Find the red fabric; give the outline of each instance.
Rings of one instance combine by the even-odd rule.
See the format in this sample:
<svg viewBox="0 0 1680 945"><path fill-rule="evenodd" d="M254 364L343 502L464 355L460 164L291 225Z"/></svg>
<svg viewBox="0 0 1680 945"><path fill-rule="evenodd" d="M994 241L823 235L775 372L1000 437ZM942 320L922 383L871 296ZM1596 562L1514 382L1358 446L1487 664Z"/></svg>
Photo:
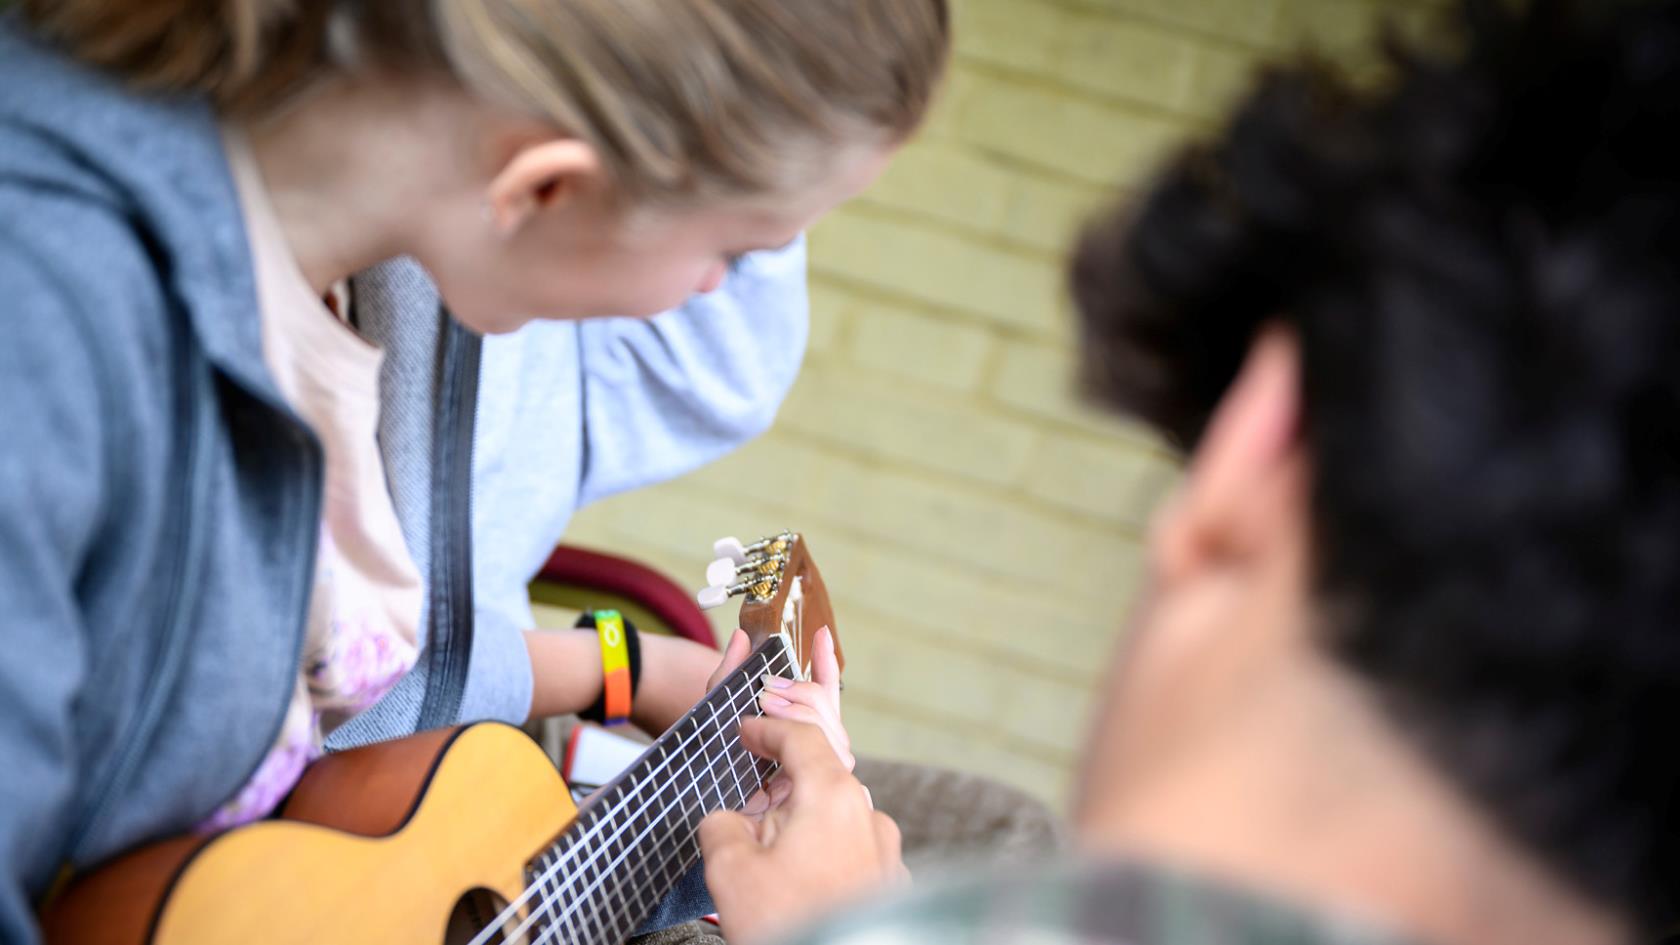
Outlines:
<svg viewBox="0 0 1680 945"><path fill-rule="evenodd" d="M606 593L629 599L653 613L655 617L675 634L716 649L717 641L711 625L690 593L657 571L629 559L571 546L562 545L556 550L537 577L539 581Z"/></svg>
<svg viewBox="0 0 1680 945"><path fill-rule="evenodd" d="M561 768L561 776L569 783L572 779L572 770L581 735L583 734L585 726L580 724L573 727L568 738L564 754L564 758Z"/></svg>

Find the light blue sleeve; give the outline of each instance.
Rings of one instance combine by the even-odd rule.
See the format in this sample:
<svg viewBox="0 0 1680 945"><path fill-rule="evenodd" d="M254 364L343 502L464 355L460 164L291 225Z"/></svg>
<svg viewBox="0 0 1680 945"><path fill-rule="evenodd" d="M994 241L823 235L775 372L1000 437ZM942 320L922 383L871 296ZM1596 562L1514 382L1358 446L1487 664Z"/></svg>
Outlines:
<svg viewBox="0 0 1680 945"><path fill-rule="evenodd" d="M718 291L650 320L606 319L582 323L579 332L584 434L578 506L616 493L667 480L716 459L768 429L802 362L809 331L809 302L806 284L806 248L803 238L786 249L747 256Z"/></svg>
<svg viewBox="0 0 1680 945"><path fill-rule="evenodd" d="M586 501L672 478L729 452L769 426L802 362L808 329L804 243L747 257L718 291L651 320L604 319L585 322L537 321L512 334L485 338L474 461L474 587L479 614L501 626L532 626L527 585L563 535L573 513Z"/></svg>

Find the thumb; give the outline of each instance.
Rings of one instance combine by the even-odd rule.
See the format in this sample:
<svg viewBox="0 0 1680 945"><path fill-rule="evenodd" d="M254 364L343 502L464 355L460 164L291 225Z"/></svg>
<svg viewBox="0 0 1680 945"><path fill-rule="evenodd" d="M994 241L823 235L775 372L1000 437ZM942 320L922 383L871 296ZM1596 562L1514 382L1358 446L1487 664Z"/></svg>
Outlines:
<svg viewBox="0 0 1680 945"><path fill-rule="evenodd" d="M755 823L749 818L731 811L717 811L703 819L698 829L698 838L704 859L710 864L732 860L749 855L760 847Z"/></svg>

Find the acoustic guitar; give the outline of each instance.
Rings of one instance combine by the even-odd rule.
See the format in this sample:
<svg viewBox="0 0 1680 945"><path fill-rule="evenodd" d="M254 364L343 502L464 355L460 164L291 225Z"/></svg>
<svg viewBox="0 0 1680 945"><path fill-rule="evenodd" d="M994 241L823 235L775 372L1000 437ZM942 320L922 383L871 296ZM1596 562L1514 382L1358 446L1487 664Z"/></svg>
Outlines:
<svg viewBox="0 0 1680 945"><path fill-rule="evenodd" d="M752 656L579 811L547 754L518 729L491 722L432 732L330 756L312 765L275 818L213 836L180 837L137 850L75 880L40 916L50 945L228 945L232 943L445 943L451 945L582 943L617 945L639 928L677 879L698 862L697 824L712 811L741 808L773 772L771 764L748 753L737 741L741 717L761 714L757 699L765 673L808 679L813 635L834 622L823 582L800 535L785 533L746 546L728 538L718 546L727 555L707 572L714 585L700 595L707 605L741 596L740 625L753 639Z"/></svg>

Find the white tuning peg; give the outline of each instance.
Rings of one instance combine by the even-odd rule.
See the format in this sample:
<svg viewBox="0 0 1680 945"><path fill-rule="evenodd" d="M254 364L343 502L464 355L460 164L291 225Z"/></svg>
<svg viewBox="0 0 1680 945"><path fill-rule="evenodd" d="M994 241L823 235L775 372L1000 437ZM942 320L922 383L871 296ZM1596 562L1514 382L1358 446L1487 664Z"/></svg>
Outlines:
<svg viewBox="0 0 1680 945"><path fill-rule="evenodd" d="M706 572L707 583L711 585L727 586L735 583L739 563L730 557L720 557L708 566Z"/></svg>
<svg viewBox="0 0 1680 945"><path fill-rule="evenodd" d="M714 543L714 554L719 558L728 558L737 565L745 564L748 556L746 548L738 538L731 536L720 539Z"/></svg>
<svg viewBox="0 0 1680 945"><path fill-rule="evenodd" d="M722 606L729 601L731 595L727 586L713 585L700 590L697 596L697 602L702 609L709 610Z"/></svg>

